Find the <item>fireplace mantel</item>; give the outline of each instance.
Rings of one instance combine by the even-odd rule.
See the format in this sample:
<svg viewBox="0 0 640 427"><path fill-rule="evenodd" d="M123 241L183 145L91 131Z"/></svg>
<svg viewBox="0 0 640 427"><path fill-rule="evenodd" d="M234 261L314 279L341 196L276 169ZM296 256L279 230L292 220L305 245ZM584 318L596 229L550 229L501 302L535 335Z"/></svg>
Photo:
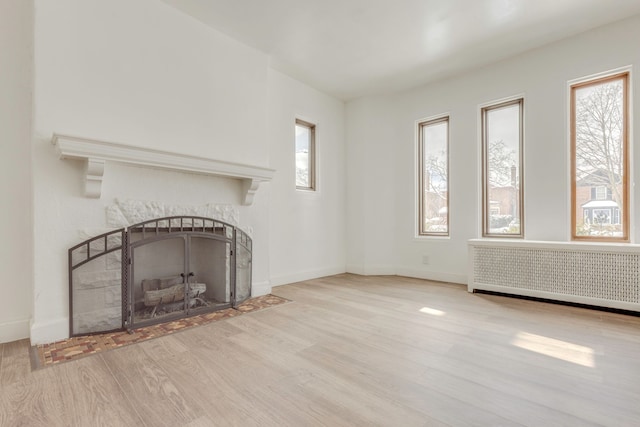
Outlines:
<svg viewBox="0 0 640 427"><path fill-rule="evenodd" d="M52 143L57 149L60 159L77 159L86 160L85 195L92 198L100 198L101 194L105 162L108 161L177 171L238 179L242 181L243 205L251 205L261 182L267 182L271 180L275 171L268 168L243 164L152 149L116 143L58 134L53 134Z"/></svg>

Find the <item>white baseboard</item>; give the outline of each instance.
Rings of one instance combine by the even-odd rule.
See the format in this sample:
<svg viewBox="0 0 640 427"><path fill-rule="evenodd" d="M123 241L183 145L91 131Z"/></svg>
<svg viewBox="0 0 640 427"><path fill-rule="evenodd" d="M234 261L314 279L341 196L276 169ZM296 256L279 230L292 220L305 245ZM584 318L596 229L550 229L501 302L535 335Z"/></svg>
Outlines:
<svg viewBox="0 0 640 427"><path fill-rule="evenodd" d="M446 282L467 285L468 280L467 276L468 275L434 271L429 271L417 269L401 267L397 267L397 273L399 276L403 276L443 282Z"/></svg>
<svg viewBox="0 0 640 427"><path fill-rule="evenodd" d="M344 266L329 268L300 272L292 274L281 276L272 277L270 281L273 286L278 286L323 277L335 275L342 274L346 272Z"/></svg>
<svg viewBox="0 0 640 427"><path fill-rule="evenodd" d="M257 282L252 283L251 288L251 296L254 297L259 296L266 295L271 293L272 289L271 283L269 281L266 281L262 282Z"/></svg>
<svg viewBox="0 0 640 427"><path fill-rule="evenodd" d="M365 269L363 265L358 265L348 264L346 268L346 272L349 273L360 275L365 275Z"/></svg>
<svg viewBox="0 0 640 427"><path fill-rule="evenodd" d="M68 338L69 336L69 318L66 317L44 322L32 322L30 328L31 332L30 337L32 345L43 344L49 343Z"/></svg>
<svg viewBox="0 0 640 427"><path fill-rule="evenodd" d="M22 320L13 321L2 323L0 323L0 343L4 343L11 342L27 338L29 337L30 327L30 319L24 319Z"/></svg>
<svg viewBox="0 0 640 427"><path fill-rule="evenodd" d="M360 266L362 265L347 265L347 272L349 273L368 276L379 275L397 275L397 268L392 265Z"/></svg>
<svg viewBox="0 0 640 427"><path fill-rule="evenodd" d="M365 275L371 275L369 276L380 275L382 276L387 275L397 275L397 270L396 266L388 265L378 265L374 266L365 266Z"/></svg>
<svg viewBox="0 0 640 427"><path fill-rule="evenodd" d="M366 276L379 275L386 275L391 276L396 275L437 281L454 283L466 285L468 280L466 274L460 274L432 271L427 271L418 269L388 265L366 266L350 264L346 266L346 272L354 274ZM344 273L344 269L340 268L323 269L298 273L285 276L276 277L272 277L271 282L272 286L276 286Z"/></svg>

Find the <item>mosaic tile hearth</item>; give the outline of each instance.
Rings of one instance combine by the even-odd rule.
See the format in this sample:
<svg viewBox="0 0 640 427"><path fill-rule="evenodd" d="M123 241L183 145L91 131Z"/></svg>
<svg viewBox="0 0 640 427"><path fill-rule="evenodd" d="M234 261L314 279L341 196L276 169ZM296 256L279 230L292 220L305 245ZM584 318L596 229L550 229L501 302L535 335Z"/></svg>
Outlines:
<svg viewBox="0 0 640 427"><path fill-rule="evenodd" d="M140 342L197 326L203 325L220 320L245 314L288 302L287 299L270 294L249 299L237 307L194 316L169 322L136 329L130 332L122 331L87 336L75 337L53 343L34 346L37 369L43 367L80 358L103 351L131 344Z"/></svg>

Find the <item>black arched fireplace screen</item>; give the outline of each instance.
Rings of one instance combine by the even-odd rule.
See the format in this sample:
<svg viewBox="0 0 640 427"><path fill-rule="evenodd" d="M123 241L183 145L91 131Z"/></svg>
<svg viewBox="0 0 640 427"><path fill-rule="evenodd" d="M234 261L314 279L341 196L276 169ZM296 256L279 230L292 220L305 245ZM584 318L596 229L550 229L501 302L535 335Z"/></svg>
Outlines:
<svg viewBox="0 0 640 427"><path fill-rule="evenodd" d="M236 226L214 219L191 216L178 216L155 219L93 237L69 249L69 293L70 335L75 336L141 327L236 306L251 296L251 275L252 239Z"/></svg>

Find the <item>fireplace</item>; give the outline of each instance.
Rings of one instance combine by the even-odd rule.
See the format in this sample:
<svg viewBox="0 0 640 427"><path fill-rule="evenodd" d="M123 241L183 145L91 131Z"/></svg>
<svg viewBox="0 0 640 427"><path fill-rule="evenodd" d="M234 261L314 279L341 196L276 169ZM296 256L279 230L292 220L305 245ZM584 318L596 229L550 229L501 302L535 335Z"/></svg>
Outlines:
<svg viewBox="0 0 640 427"><path fill-rule="evenodd" d="M252 239L237 227L219 220L195 216L173 216L150 220L93 237L69 249L70 336L75 336L126 329L127 330L237 306L251 295L251 271Z"/></svg>

